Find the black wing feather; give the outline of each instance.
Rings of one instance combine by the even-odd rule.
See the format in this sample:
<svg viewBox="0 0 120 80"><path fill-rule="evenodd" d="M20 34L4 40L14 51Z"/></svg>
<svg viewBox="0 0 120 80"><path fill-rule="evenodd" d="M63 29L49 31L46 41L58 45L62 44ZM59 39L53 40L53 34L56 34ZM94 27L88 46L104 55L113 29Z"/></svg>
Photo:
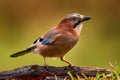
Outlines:
<svg viewBox="0 0 120 80"><path fill-rule="evenodd" d="M38 39L40 43L42 41L45 39L41 38L39 38L33 42L34 44L37 43Z"/></svg>

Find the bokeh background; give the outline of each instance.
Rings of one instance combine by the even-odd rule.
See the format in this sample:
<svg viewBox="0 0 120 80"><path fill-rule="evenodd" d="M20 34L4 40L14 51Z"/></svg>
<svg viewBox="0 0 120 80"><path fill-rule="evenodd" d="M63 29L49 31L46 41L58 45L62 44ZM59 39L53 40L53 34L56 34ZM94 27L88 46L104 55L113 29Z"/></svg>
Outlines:
<svg viewBox="0 0 120 80"><path fill-rule="evenodd" d="M30 45L36 39L43 34L49 29L53 26L55 26L59 22L61 18L67 14L76 12L82 14L87 15L92 17L92 19L84 23L84 26L82 31L81 34L80 40L76 46L70 51L66 54L66 59L70 61L74 64L80 66L92 66L99 67L110 68L109 63L115 64L119 65L120 63L120 0L51 0L0 0L0 71L13 69L19 67L27 65L37 64L42 65L43 63L43 57L31 53L21 57L15 58L10 58L9 55L13 53L21 50L24 49ZM66 66L67 64L55 58L47 58L47 63L48 65L57 66Z"/></svg>

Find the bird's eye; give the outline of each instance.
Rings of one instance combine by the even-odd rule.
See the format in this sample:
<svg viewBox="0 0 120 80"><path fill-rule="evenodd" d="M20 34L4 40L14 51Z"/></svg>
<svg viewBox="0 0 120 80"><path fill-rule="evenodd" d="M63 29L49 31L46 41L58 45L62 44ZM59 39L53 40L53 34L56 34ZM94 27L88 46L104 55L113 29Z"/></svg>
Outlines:
<svg viewBox="0 0 120 80"><path fill-rule="evenodd" d="M78 19L76 17L72 17L71 16L70 21L76 21Z"/></svg>

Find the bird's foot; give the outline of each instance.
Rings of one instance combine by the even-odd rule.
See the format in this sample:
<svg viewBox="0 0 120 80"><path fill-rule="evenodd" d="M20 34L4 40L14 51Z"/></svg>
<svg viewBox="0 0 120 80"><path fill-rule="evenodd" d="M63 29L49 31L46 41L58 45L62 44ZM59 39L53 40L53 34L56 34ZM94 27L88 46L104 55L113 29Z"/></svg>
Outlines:
<svg viewBox="0 0 120 80"><path fill-rule="evenodd" d="M74 66L71 62L68 66L68 67L73 68Z"/></svg>

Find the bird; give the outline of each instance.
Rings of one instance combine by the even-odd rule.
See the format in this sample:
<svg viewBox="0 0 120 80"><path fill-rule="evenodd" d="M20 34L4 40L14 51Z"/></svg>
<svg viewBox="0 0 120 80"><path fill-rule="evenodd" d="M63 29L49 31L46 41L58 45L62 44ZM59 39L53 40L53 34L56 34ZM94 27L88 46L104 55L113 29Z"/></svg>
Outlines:
<svg viewBox="0 0 120 80"><path fill-rule="evenodd" d="M89 16L82 15L78 13L70 13L72 14L68 14L62 18L60 22L54 27L49 30L44 34L33 42L33 44L27 48L19 52L15 53L9 56L13 58L24 55L28 53L33 52L41 55L42 57L43 55L44 60L44 64L42 65L47 66L46 61L46 57L51 57L49 58L55 57L60 58L60 60L68 64L68 66L74 66L73 64L65 59L65 54L73 48L79 40L80 34L83 26L83 22L88 20L92 18Z"/></svg>

